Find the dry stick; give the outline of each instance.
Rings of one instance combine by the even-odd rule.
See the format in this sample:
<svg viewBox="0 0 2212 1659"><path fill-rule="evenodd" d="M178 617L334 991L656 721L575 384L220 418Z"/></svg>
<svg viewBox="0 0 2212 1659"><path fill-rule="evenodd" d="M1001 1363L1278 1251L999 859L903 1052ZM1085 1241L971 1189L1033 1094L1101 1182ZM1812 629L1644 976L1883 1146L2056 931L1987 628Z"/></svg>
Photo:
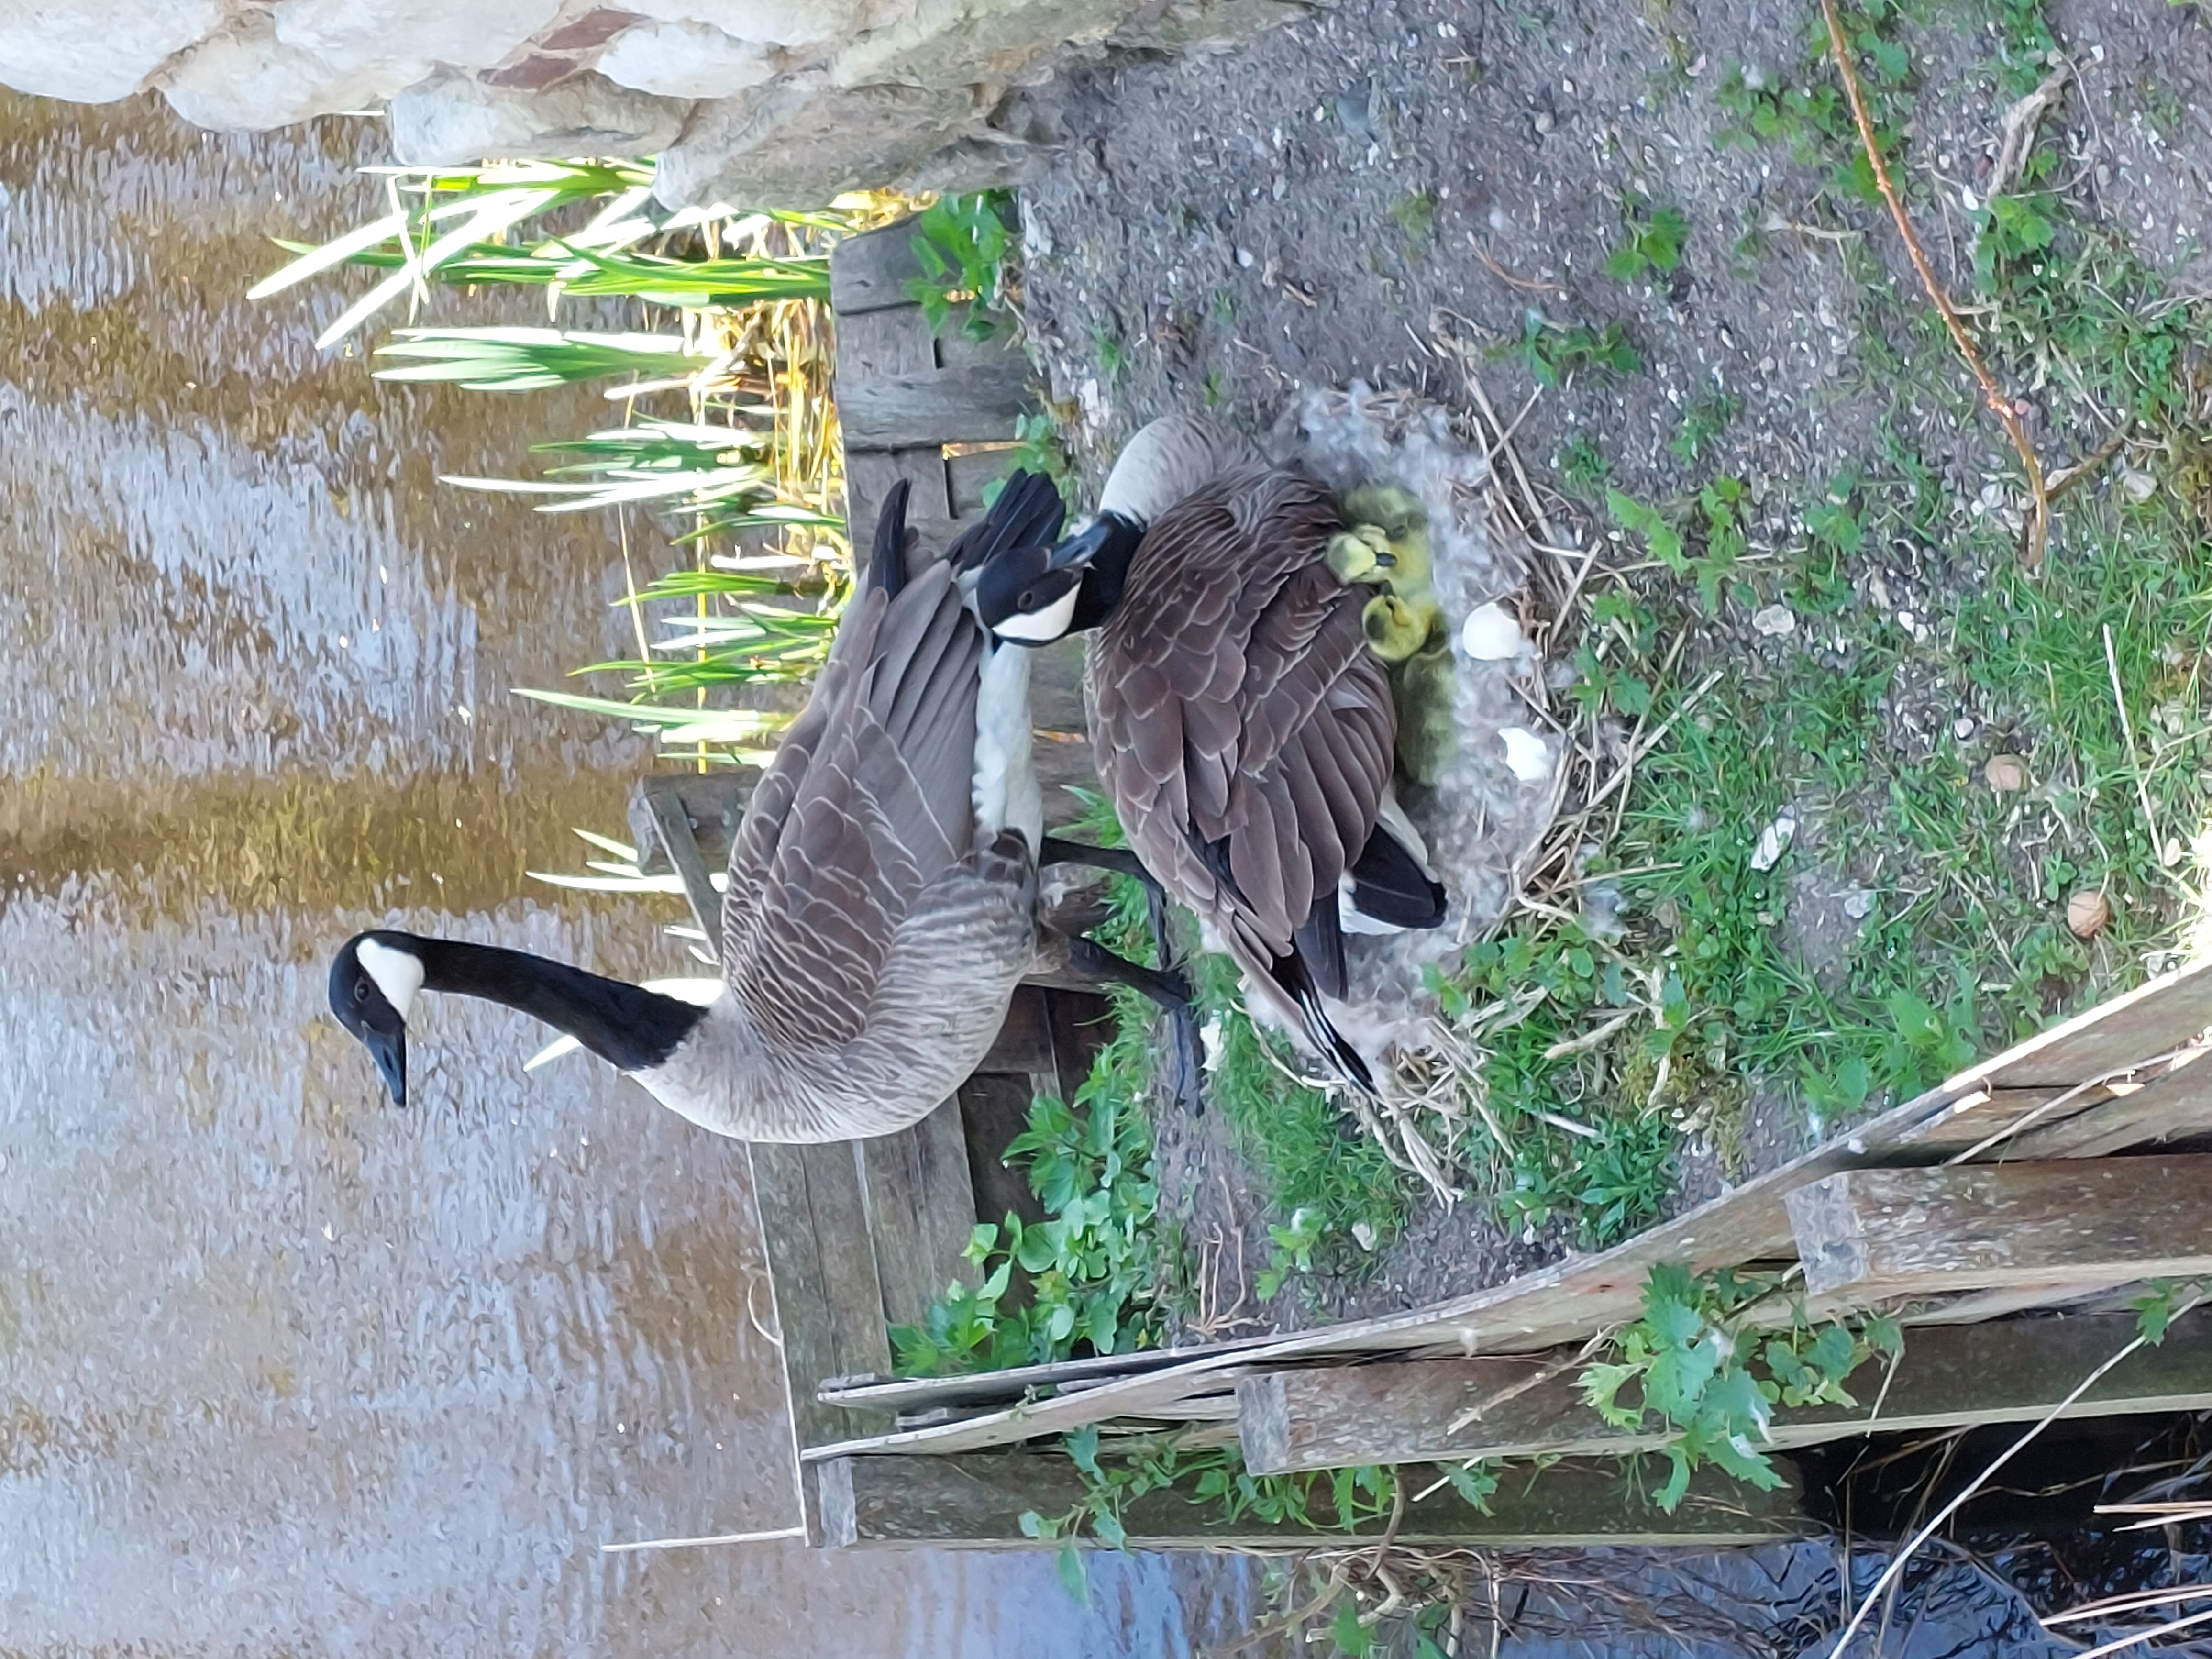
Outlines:
<svg viewBox="0 0 2212 1659"><path fill-rule="evenodd" d="M2100 1380L2148 1344L2148 1336L2139 1334L2088 1375L1939 1510L1890 1561L1830 1650L1829 1659L1840 1659L1874 1605L1900 1577L1910 1559L2007 1463L2089 1391ZM2177 1310L2168 1324L2192 1310L2205 1298L2202 1292ZM1833 0L1824 0L1832 8Z"/></svg>
<svg viewBox="0 0 2212 1659"><path fill-rule="evenodd" d="M2041 465L2006 396L1988 370L1944 290L1918 240L1881 149L1834 0L1821 0L1832 57L1844 85L1871 170L1929 300L1937 309L1958 350L1979 382L1988 406L2001 422L2022 461L2031 494L2033 510L2023 559L2030 570L2040 568L2047 540L2049 499Z"/></svg>

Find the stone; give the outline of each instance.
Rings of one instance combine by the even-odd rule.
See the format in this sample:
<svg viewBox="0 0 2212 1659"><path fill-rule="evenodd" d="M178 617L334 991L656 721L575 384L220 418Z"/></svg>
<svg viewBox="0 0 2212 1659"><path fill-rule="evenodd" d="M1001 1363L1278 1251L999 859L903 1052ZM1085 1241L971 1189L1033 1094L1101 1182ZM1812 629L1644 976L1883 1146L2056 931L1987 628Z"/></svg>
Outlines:
<svg viewBox="0 0 2212 1659"><path fill-rule="evenodd" d="M279 0L270 11L277 38L289 46L317 55L341 70L368 70L400 61L426 61L450 67L488 70L503 63L556 18L562 0Z"/></svg>
<svg viewBox="0 0 2212 1659"><path fill-rule="evenodd" d="M248 12L234 21L228 27L182 53L158 78L164 95L179 115L197 125L223 131L260 131L295 123L331 110L357 106L384 96L428 72L429 64L417 60L393 67L393 84L380 84L380 77L365 70L340 71L318 55L282 43L265 12Z"/></svg>
<svg viewBox="0 0 2212 1659"><path fill-rule="evenodd" d="M2093 890L2081 890L2069 896L2066 908L2066 918L2069 928L2078 938L2089 939L2101 933L2110 921L2112 913L2108 900L2101 892Z"/></svg>
<svg viewBox="0 0 2212 1659"><path fill-rule="evenodd" d="M104 103L131 95L170 58L212 33L222 23L225 9L219 0L70 0L70 3L0 5L0 82L27 94L88 103Z"/></svg>
<svg viewBox="0 0 2212 1659"><path fill-rule="evenodd" d="M883 86L844 89L787 82L697 106L678 140L661 152L654 184L655 198L670 207L729 202L759 208L817 208L847 190L904 186L939 152L969 137L982 125L969 89Z"/></svg>
<svg viewBox="0 0 2212 1659"><path fill-rule="evenodd" d="M779 53L769 46L735 39L708 25L684 22L647 22L630 28L614 40L596 62L597 71L618 85L656 95L693 100L723 97L769 82L779 72Z"/></svg>
<svg viewBox="0 0 2212 1659"><path fill-rule="evenodd" d="M1127 9L1117 0L974 0L956 7L927 0L889 27L871 31L836 54L828 70L833 84L849 88L891 82L923 88L964 83L984 86L994 98L999 89L1020 82L1046 78L1051 67L1079 50L1100 46L1121 21Z"/></svg>
<svg viewBox="0 0 2212 1659"><path fill-rule="evenodd" d="M389 107L394 150L407 165L463 165L477 161L582 155L635 157L663 151L674 143L691 106L623 88L588 71L536 93L486 87L466 76L447 73L432 76L394 97Z"/></svg>
<svg viewBox="0 0 2212 1659"><path fill-rule="evenodd" d="M851 40L880 23L917 11L960 10L939 0L903 0L887 6L876 0L622 0L625 8L652 19L669 23L705 25L732 39L760 45L794 46Z"/></svg>
<svg viewBox="0 0 2212 1659"><path fill-rule="evenodd" d="M1754 613L1752 621L1755 631L1768 637L1782 637L1793 634L1796 627L1796 617L1787 605L1776 604L1762 608Z"/></svg>

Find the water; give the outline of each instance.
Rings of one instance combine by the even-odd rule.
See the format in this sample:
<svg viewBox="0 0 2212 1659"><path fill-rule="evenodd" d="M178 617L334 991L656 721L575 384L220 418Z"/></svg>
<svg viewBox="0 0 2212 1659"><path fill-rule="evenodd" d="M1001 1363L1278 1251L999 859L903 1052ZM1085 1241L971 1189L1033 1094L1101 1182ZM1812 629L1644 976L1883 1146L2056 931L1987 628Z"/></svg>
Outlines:
<svg viewBox="0 0 2212 1659"><path fill-rule="evenodd" d="M813 1554L785 1544L606 1558L601 1541L777 1527L791 1512L786 1430L772 1348L751 1322L763 1271L738 1155L581 1057L524 1077L543 1032L499 1009L447 1002L417 1017L413 1108L384 1104L367 1057L323 1015L322 973L336 941L378 920L516 945L632 975L677 967L641 906L564 897L525 872L578 866L572 824L613 831L644 752L637 738L509 696L627 647L612 521L544 515L436 483L439 473L516 473L528 441L602 424L608 407L586 392L508 399L373 383L360 359L312 350L332 293L248 306L241 293L279 259L267 234L327 234L376 208L374 125L337 120L251 139L190 132L149 100L88 111L0 94L0 1652L68 1653L1100 1656L1185 1652L1192 1632L1239 1623L1245 1577L1155 1559L1100 1562L1095 1608L1079 1613L1038 1557Z"/></svg>

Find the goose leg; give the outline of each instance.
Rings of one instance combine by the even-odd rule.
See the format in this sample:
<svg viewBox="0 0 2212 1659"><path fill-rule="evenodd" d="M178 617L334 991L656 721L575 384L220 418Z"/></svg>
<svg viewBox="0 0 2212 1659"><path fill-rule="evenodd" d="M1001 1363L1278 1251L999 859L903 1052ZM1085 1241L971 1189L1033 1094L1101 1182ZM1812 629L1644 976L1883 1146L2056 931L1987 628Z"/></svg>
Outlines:
<svg viewBox="0 0 2212 1659"><path fill-rule="evenodd" d="M1130 877L1145 884L1150 891L1158 891L1158 884L1128 848L1095 847L1047 834L1041 840L1038 865L1077 864Z"/></svg>
<svg viewBox="0 0 2212 1659"><path fill-rule="evenodd" d="M1057 864L1079 865L1126 876L1139 882L1146 895L1147 926L1152 936L1157 960L1169 965L1176 959L1169 931L1164 888L1128 848L1095 847L1046 834L1041 840L1038 860L1040 866Z"/></svg>
<svg viewBox="0 0 2212 1659"><path fill-rule="evenodd" d="M1168 1017L1171 1039L1170 1053L1170 1080L1177 1103L1194 1116L1204 1111L1200 1084L1203 1071L1202 1049L1188 979L1177 969L1153 970L1127 960L1087 937L1062 935L1065 969L1070 975L1137 990L1160 1006Z"/></svg>

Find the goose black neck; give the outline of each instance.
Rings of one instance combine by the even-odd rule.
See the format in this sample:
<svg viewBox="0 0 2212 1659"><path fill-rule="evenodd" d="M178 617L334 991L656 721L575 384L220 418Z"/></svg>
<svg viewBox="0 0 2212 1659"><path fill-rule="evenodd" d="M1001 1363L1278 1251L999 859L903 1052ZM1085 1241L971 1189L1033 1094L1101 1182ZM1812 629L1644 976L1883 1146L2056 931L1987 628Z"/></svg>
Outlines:
<svg viewBox="0 0 2212 1659"><path fill-rule="evenodd" d="M496 947L422 938L414 947L423 965L425 990L474 996L518 1010L576 1039L581 1045L623 1071L647 1070L666 1060L705 1015L702 1007L541 957Z"/></svg>
<svg viewBox="0 0 2212 1659"><path fill-rule="evenodd" d="M1130 566L1145 535L1145 524L1108 510L1098 514L1092 528L1101 545L1086 567L1070 624L1070 632L1079 632L1095 629L1109 618L1121 604Z"/></svg>

